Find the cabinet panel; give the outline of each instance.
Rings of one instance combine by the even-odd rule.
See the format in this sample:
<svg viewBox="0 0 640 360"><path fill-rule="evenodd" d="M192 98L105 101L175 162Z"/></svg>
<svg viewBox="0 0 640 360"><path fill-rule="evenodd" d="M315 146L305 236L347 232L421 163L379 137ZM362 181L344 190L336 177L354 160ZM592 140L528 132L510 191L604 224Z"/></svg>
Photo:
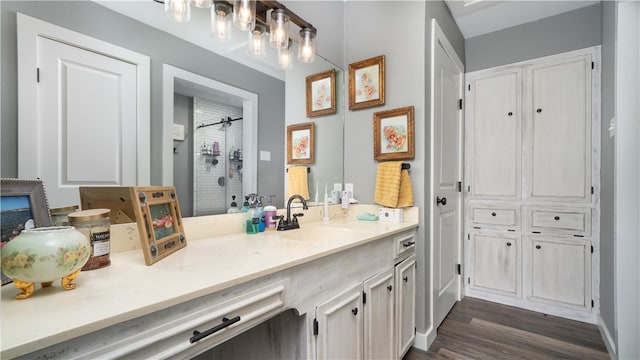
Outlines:
<svg viewBox="0 0 640 360"><path fill-rule="evenodd" d="M590 276L591 266L589 241L576 240L569 238L536 236L531 238L529 250L530 256L530 298L534 300L550 301L556 303L584 308L590 307Z"/></svg>
<svg viewBox="0 0 640 360"><path fill-rule="evenodd" d="M519 227L519 221L520 215L519 208L508 208L486 207L473 206L471 209L471 221L473 225L496 225L506 227L515 228Z"/></svg>
<svg viewBox="0 0 640 360"><path fill-rule="evenodd" d="M316 308L316 318L318 322L318 333L316 347L317 355L317 359L361 359L363 356L363 323L362 282L342 293Z"/></svg>
<svg viewBox="0 0 640 360"><path fill-rule="evenodd" d="M575 209L531 208L526 210L529 222L529 231L564 233L583 235L589 235L591 231L591 208Z"/></svg>
<svg viewBox="0 0 640 360"><path fill-rule="evenodd" d="M521 72L518 68L477 79L471 81L470 104L467 112L468 122L468 156L470 160L470 197L475 198L484 198L519 199L521 195L521 89Z"/></svg>
<svg viewBox="0 0 640 360"><path fill-rule="evenodd" d="M531 199L591 202L591 56L585 56L528 67L529 86L531 95L529 110L530 148L530 183L528 195Z"/></svg>
<svg viewBox="0 0 640 360"><path fill-rule="evenodd" d="M393 267L369 279L364 282L364 292L366 296L364 323L364 359L392 359L394 352L394 293L394 276Z"/></svg>
<svg viewBox="0 0 640 360"><path fill-rule="evenodd" d="M411 346L415 338L415 288L416 258L414 254L396 266L395 271L396 303L396 327L397 331L396 335L398 348L397 347L396 358L401 359Z"/></svg>
<svg viewBox="0 0 640 360"><path fill-rule="evenodd" d="M473 255L473 273L471 277L471 286L474 288L516 296L520 294L521 285L520 276L521 262L520 245L519 235L504 233L472 233Z"/></svg>

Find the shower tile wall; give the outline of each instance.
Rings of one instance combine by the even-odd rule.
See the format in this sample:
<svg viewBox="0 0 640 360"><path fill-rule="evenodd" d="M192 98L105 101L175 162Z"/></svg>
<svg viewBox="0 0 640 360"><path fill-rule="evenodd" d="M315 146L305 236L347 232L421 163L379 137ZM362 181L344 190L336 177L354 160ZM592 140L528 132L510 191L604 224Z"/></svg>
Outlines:
<svg viewBox="0 0 640 360"><path fill-rule="evenodd" d="M242 176L237 167L243 162L229 160L229 154L232 145L234 149L242 148L242 129L243 121L233 121L231 126L226 128L227 134L225 143L225 131L220 130L223 125L214 125L197 129L198 125L218 122L229 117L233 119L242 117L242 108L228 105L201 98L194 97L194 129L195 134L194 149L194 215L204 215L225 213L231 202L231 195L235 195L239 206L242 204ZM221 155L216 157L209 155L201 155L202 144L209 146L218 141ZM211 164L215 158L219 162L215 165Z"/></svg>

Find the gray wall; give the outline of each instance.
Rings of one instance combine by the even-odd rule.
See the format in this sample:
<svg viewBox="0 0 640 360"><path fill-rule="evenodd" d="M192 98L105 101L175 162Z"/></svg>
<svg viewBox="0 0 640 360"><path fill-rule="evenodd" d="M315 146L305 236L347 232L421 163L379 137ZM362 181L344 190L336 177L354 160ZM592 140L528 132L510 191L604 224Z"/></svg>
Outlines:
<svg viewBox="0 0 640 360"><path fill-rule="evenodd" d="M193 216L193 185L194 183L193 178L194 170L193 141L192 137L193 131L193 98L174 93L174 123L183 125L185 133L185 141L173 141L174 151L173 159L174 163L173 170L174 184L180 205L181 213L183 217L189 217Z"/></svg>
<svg viewBox="0 0 640 360"><path fill-rule="evenodd" d="M467 72L493 67L593 46L601 44L602 24L600 3L590 6L525 24L467 39L465 44L466 66Z"/></svg>
<svg viewBox="0 0 640 360"><path fill-rule="evenodd" d="M89 1L0 1L2 48L2 95L1 173L1 177L17 177L17 72L16 11L135 51L151 57L151 185L160 185L162 180L161 172L162 104L162 65L166 63L257 94L259 98L258 108L259 138L257 149L270 150L272 154L281 153L284 142L284 82L232 61L163 32L135 21ZM259 184L257 190L263 193L271 193L283 188L284 161L273 159L267 167L259 162L258 173ZM258 156L257 153L244 156Z"/></svg>
<svg viewBox="0 0 640 360"><path fill-rule="evenodd" d="M418 272L416 319L418 332L425 333L430 325L429 300L428 248L430 244L426 234L428 217L425 211L427 207L429 168L428 100L430 96L428 92L429 44L431 18L435 16L459 54L464 58L463 38L443 2L389 1L364 2L346 1L345 7L345 39L345 63L348 64L384 54L385 58L386 105L352 111L347 110L345 117L345 182L354 183L357 200L363 203L373 203L377 164L373 159L373 113L411 105L415 107L415 159L411 163L410 175L413 187L415 203L421 211L417 242ZM372 24L386 24L383 26L372 26Z"/></svg>
<svg viewBox="0 0 640 360"><path fill-rule="evenodd" d="M610 120L615 114L615 9L616 3L612 1L603 1L602 6L602 63L601 74L602 80L601 135L601 182L600 197L601 218L600 241L600 314L606 326L613 337L617 338L615 331L615 261L614 234L615 223L614 212L615 208L614 147L614 139L609 137L608 129Z"/></svg>

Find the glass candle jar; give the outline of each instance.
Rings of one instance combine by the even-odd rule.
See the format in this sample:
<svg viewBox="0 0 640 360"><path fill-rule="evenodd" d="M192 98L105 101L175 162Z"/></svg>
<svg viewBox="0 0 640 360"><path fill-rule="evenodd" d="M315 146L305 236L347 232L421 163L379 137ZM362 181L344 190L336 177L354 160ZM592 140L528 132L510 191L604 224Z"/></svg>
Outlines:
<svg viewBox="0 0 640 360"><path fill-rule="evenodd" d="M69 222L68 215L75 212L79 209L78 205L50 209L50 214L53 226L68 226Z"/></svg>
<svg viewBox="0 0 640 360"><path fill-rule="evenodd" d="M69 223L73 226L90 240L92 252L88 262L82 268L82 270L91 270L101 268L110 265L110 209L90 209L69 214Z"/></svg>

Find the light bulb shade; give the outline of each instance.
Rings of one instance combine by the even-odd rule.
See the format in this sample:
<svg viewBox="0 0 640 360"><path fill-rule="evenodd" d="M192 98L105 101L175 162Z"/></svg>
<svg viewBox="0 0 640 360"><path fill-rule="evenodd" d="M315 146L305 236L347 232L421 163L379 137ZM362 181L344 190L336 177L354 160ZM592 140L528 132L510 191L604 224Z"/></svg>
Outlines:
<svg viewBox="0 0 640 360"><path fill-rule="evenodd" d="M292 67L291 45L291 41L288 41L287 46L288 44L288 46L282 49L278 49L278 68L282 69L283 70L291 69Z"/></svg>
<svg viewBox="0 0 640 360"><path fill-rule="evenodd" d="M248 32L249 40L248 45L249 51L253 56L260 57L264 56L266 54L265 45L265 40L266 26L261 24L256 24L253 30Z"/></svg>
<svg viewBox="0 0 640 360"><path fill-rule="evenodd" d="M211 7L212 3L212 0L190 0L191 5L192 5L199 8L207 8Z"/></svg>
<svg viewBox="0 0 640 360"><path fill-rule="evenodd" d="M174 20L178 22L187 22L190 20L191 12L189 0L165 0L164 5L166 13Z"/></svg>
<svg viewBox="0 0 640 360"><path fill-rule="evenodd" d="M243 31L249 31L253 29L255 25L256 17L256 0L235 0L233 3L233 20L234 26Z"/></svg>
<svg viewBox="0 0 640 360"><path fill-rule="evenodd" d="M305 63L311 63L315 60L316 44L316 30L312 28L302 28L299 33L300 37L298 49L298 58L300 62Z"/></svg>
<svg viewBox="0 0 640 360"><path fill-rule="evenodd" d="M231 11L231 6L225 3L221 2L216 2L211 8L211 30L214 35L221 40L225 40L229 38L231 31L230 27Z"/></svg>
<svg viewBox="0 0 640 360"><path fill-rule="evenodd" d="M289 41L289 17L284 10L280 9L276 9L271 12L270 33L270 45L274 48L279 49L283 49L288 47Z"/></svg>

